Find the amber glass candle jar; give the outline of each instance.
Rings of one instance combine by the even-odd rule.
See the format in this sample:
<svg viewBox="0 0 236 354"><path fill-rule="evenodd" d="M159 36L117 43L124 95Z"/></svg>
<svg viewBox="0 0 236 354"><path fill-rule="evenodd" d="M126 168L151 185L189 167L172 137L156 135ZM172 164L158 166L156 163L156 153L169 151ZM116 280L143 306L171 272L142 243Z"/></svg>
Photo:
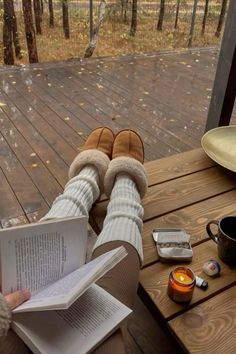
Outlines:
<svg viewBox="0 0 236 354"><path fill-rule="evenodd" d="M183 303L188 302L191 300L193 293L196 281L195 276L193 272L190 268L184 267L177 267L170 273L167 292L170 298L175 301L178 302Z"/></svg>

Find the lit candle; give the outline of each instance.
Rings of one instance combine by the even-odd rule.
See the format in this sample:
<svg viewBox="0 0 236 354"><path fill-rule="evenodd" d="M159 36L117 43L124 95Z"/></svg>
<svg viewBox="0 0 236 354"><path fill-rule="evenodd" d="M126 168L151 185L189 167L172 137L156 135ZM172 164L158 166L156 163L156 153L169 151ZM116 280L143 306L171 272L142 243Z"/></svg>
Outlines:
<svg viewBox="0 0 236 354"><path fill-rule="evenodd" d="M184 267L177 267L170 273L167 292L170 298L175 301L178 302L188 302L191 300L196 281L195 276L191 269Z"/></svg>

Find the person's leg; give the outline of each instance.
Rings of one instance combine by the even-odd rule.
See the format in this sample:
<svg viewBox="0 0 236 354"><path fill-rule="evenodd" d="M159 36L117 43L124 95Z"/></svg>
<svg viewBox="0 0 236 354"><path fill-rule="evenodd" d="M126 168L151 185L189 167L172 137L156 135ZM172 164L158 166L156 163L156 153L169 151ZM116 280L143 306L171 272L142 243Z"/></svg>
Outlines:
<svg viewBox="0 0 236 354"><path fill-rule="evenodd" d="M104 177L108 167L110 160L114 138L113 132L109 128L101 127L92 131L85 143L82 152L78 154L70 166L69 175L69 181L66 185L63 194L57 197L48 213L40 220L41 222L51 219L82 215L88 215L90 208L103 190L104 182ZM20 338L11 330L9 330L7 336L0 339L0 354L16 354L14 353L25 354L29 352L29 351Z"/></svg>
<svg viewBox="0 0 236 354"><path fill-rule="evenodd" d="M121 262L98 281L98 284L128 306L132 307L137 288L139 270L140 268L140 262L143 258L141 232L142 225L143 209L140 203L140 197L135 183L128 174L119 174L116 179L107 210L107 215L105 219L103 229L98 237L92 257L94 258L110 250L123 245L126 249L128 254Z"/></svg>
<svg viewBox="0 0 236 354"><path fill-rule="evenodd" d="M78 154L72 163L69 170L69 180L65 187L64 192L56 198L50 210L40 221L43 221L56 218L60 218L83 215L87 216L93 204L98 198L103 189L104 181L104 177L108 167L110 160L114 138L113 132L109 128L101 127L92 131L85 143L82 152Z"/></svg>
<svg viewBox="0 0 236 354"><path fill-rule="evenodd" d="M126 249L128 254L124 259L96 283L102 287L126 305L132 308L137 288L140 265L143 257L141 235L143 211L140 200L140 194L143 198L147 188L147 181L145 171L142 164L143 160L143 148L141 139L132 132L125 131L120 133L115 139L113 147L113 157L116 157L110 164L105 179L105 188L108 194L112 190L103 229L96 242L92 257L94 258L110 250L123 245ZM92 353L95 354L101 354L110 353L113 347L112 354L125 353L124 343L120 331L113 334ZM128 144L126 147L124 141Z"/></svg>

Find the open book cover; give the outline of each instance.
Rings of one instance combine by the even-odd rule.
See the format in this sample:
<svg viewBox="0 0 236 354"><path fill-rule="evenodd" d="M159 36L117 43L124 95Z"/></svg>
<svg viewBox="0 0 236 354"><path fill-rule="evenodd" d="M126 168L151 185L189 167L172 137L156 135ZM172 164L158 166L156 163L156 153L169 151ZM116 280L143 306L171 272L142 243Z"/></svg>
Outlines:
<svg viewBox="0 0 236 354"><path fill-rule="evenodd" d="M60 219L5 229L0 231L0 260L1 290L4 295L19 289L26 288L31 290L32 298L14 310L13 328L31 349L34 353L75 353L75 347L79 346L79 353L86 353L97 344L130 313L130 310L105 291L93 284L127 255L123 246L104 254L85 264L87 243L87 217L74 217L72 218ZM68 349L65 341L65 347L61 342L62 338L60 334L63 327L65 327L63 333L67 333L70 339ZM85 332L94 334L86 338ZM79 319L80 326L75 322Z"/></svg>

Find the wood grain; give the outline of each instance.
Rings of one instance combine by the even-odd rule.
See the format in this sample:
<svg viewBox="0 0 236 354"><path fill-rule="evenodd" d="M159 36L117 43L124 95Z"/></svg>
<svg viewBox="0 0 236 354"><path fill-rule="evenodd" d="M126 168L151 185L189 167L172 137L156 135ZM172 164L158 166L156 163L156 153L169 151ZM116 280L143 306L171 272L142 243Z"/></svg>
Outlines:
<svg viewBox="0 0 236 354"><path fill-rule="evenodd" d="M183 228L191 237L191 243L193 246L207 239L208 237L206 230L206 224L213 219L218 219L226 215L232 215L236 214L236 190L234 190L218 195L186 207L174 211L153 219L144 223L142 234L143 243L144 259L143 266L147 266L147 265L157 261L157 251L152 236L152 229L159 227L166 227Z"/></svg>
<svg viewBox="0 0 236 354"><path fill-rule="evenodd" d="M234 354L236 349L236 338L235 334L236 322L236 286L234 286L211 299L179 316L169 322L170 327L175 334L181 341L189 353L196 354L200 353L215 354Z"/></svg>
<svg viewBox="0 0 236 354"><path fill-rule="evenodd" d="M195 306L197 304L206 300L206 298L214 296L219 291L235 283L236 275L236 268L232 268L226 265L221 261L219 259L217 255L217 247L215 243L210 240L194 247L194 253L193 260L189 265L195 274L208 280L209 284L208 290L204 291L198 288L195 288L193 297L191 303L186 305L178 304L172 301L167 294L167 286L170 272L178 265L174 264L167 264L158 262L153 265L143 269L140 273L140 284L152 300L152 301L158 308L165 319L176 316L182 312L188 310L189 306ZM210 259L214 259L218 260L222 268L222 272L220 277L213 279L203 274L202 269L203 264ZM184 265L184 263L180 263L180 265Z"/></svg>

